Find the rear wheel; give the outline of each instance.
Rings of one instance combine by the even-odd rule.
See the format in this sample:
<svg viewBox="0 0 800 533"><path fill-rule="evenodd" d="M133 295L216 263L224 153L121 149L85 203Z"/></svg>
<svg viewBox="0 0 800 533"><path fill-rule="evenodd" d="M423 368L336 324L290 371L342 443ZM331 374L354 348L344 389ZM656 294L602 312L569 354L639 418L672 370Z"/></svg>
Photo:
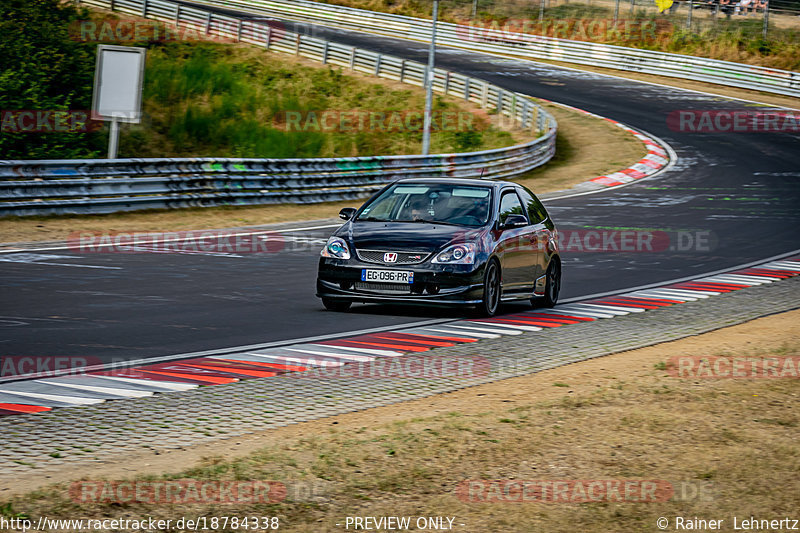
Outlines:
<svg viewBox="0 0 800 533"><path fill-rule="evenodd" d="M351 306L352 302L347 300L340 300L322 297L322 302L324 306L327 310L341 312L347 311Z"/></svg>
<svg viewBox="0 0 800 533"><path fill-rule="evenodd" d="M545 293L544 297L536 298L532 298L532 304L536 307L551 308L555 306L558 300L561 284L561 271L560 262L556 259L551 261L546 273L546 280Z"/></svg>
<svg viewBox="0 0 800 533"><path fill-rule="evenodd" d="M480 315L490 317L495 315L499 306L501 285L500 276L500 269L498 263L492 259L487 265L484 277L484 288L482 301L478 305L477 310Z"/></svg>

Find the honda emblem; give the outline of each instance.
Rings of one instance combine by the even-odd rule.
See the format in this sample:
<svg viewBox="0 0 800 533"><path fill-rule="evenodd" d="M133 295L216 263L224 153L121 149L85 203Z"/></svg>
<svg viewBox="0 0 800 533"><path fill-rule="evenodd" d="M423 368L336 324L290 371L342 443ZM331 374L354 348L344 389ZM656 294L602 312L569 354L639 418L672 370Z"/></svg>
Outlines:
<svg viewBox="0 0 800 533"><path fill-rule="evenodd" d="M393 253L389 252L384 254L383 258L384 262L389 263L395 263L397 260L397 253Z"/></svg>

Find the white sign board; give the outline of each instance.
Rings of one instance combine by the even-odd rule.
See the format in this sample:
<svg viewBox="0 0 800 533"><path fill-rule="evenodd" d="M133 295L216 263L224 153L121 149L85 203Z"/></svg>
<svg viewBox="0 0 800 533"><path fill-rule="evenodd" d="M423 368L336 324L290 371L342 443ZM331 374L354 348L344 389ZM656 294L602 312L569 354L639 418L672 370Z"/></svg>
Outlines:
<svg viewBox="0 0 800 533"><path fill-rule="evenodd" d="M141 98L145 59L145 48L108 45L98 45L92 112L92 119L99 120L139 123L141 119Z"/></svg>

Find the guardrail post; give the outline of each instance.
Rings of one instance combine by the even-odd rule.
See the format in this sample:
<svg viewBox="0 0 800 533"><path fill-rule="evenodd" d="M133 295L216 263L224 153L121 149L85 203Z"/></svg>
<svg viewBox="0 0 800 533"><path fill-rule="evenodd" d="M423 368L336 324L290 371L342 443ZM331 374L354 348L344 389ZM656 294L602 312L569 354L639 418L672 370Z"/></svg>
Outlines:
<svg viewBox="0 0 800 533"><path fill-rule="evenodd" d="M207 14L205 28L205 33L207 36L210 32L212 13L210 12L208 13Z"/></svg>
<svg viewBox="0 0 800 533"><path fill-rule="evenodd" d="M399 77L399 81L402 83L404 79L405 70L406 64L406 60L402 60L401 63Z"/></svg>
<svg viewBox="0 0 800 533"><path fill-rule="evenodd" d="M381 54L378 54L377 58L375 63L374 74L376 77L380 77L380 70L381 66L382 56Z"/></svg>
<svg viewBox="0 0 800 533"><path fill-rule="evenodd" d="M497 99L496 103L496 107L498 111L498 114L502 116L501 117L502 119L503 111L503 101L505 93L502 89L498 89Z"/></svg>
<svg viewBox="0 0 800 533"><path fill-rule="evenodd" d="M512 93L511 104L511 112L510 116L512 120L512 126L514 121L516 121L517 115L517 97L516 93Z"/></svg>
<svg viewBox="0 0 800 533"><path fill-rule="evenodd" d="M148 4L148 0L143 0L142 7L142 16L143 18L147 18L147 12Z"/></svg>
<svg viewBox="0 0 800 533"><path fill-rule="evenodd" d="M450 71L446 71L445 73L444 82L444 95L448 95L450 83Z"/></svg>
<svg viewBox="0 0 800 533"><path fill-rule="evenodd" d="M468 102L470 99L471 88L470 85L471 78L467 77L466 79L465 77L464 90L464 100Z"/></svg>
<svg viewBox="0 0 800 533"><path fill-rule="evenodd" d="M328 55L329 49L329 42L325 40L323 49L322 62L323 64L327 64Z"/></svg>
<svg viewBox="0 0 800 533"><path fill-rule="evenodd" d="M523 104L523 108L521 124L523 129L527 127L530 111L530 105L528 101L524 100Z"/></svg>
<svg viewBox="0 0 800 533"><path fill-rule="evenodd" d="M270 50L271 36L271 26L267 25L266 37L265 42L265 46L266 50Z"/></svg>
<svg viewBox="0 0 800 533"><path fill-rule="evenodd" d="M354 71L357 50L354 46L351 50L351 52L349 64L349 68Z"/></svg>
<svg viewBox="0 0 800 533"><path fill-rule="evenodd" d="M236 22L238 22L237 27L237 42L241 42L242 30L242 20L240 19Z"/></svg>
<svg viewBox="0 0 800 533"><path fill-rule="evenodd" d="M531 119L530 127L531 131L536 132L538 125L540 113L540 109L538 107L534 107L533 110L533 115Z"/></svg>
<svg viewBox="0 0 800 533"><path fill-rule="evenodd" d="M180 24L181 6L181 4L176 4L175 15L175 22L176 26Z"/></svg>
<svg viewBox="0 0 800 533"><path fill-rule="evenodd" d="M110 10L113 11L115 10L115 0L111 0L110 3Z"/></svg>
<svg viewBox="0 0 800 533"><path fill-rule="evenodd" d="M300 54L301 38L301 36L298 32L295 37L295 54L298 55Z"/></svg>
<svg viewBox="0 0 800 533"><path fill-rule="evenodd" d="M489 90L488 83L484 82L482 82L481 105L485 109L488 105L488 96Z"/></svg>

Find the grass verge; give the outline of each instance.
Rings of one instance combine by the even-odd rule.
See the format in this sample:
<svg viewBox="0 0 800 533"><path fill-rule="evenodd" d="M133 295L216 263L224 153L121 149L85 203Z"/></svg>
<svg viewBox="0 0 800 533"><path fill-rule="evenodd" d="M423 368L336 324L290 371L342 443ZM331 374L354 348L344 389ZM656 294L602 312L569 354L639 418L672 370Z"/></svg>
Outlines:
<svg viewBox="0 0 800 533"><path fill-rule="evenodd" d="M125 457L126 468L135 463L141 479L278 480L290 486L314 487L312 491L293 491L285 502L272 505L194 505L173 507L139 504L77 504L70 500L65 483L8 498L0 506L5 515L100 518L152 516L171 520L184 515L278 515L284 531L340 531L345 516L455 516L459 531L550 531L559 532L654 531L657 517L668 517L672 525L676 516L725 520L730 531L732 517L778 518L795 514L800 492L800 446L796 438L799 417L793 409L799 392L797 379L679 379L666 374L667 361L674 355L725 356L800 355L800 311L792 311L698 336L438 396L297 425L206 448L146 457ZM466 503L455 496L456 485L466 479L580 480L585 479L657 479L690 489L663 503L508 504ZM84 471L73 475L98 480L99 472ZM121 479L122 471L104 470L109 479Z"/></svg>

